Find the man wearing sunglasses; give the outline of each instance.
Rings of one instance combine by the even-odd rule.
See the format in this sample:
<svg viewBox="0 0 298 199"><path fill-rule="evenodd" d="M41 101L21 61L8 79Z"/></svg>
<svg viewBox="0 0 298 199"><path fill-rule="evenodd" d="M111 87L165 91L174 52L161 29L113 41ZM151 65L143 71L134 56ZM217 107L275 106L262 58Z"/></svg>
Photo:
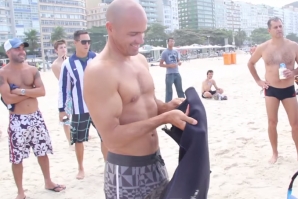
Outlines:
<svg viewBox="0 0 298 199"><path fill-rule="evenodd" d="M84 147L83 142L88 141L90 124L94 126L87 107L83 98L83 86L84 72L87 65L92 59L96 57L96 53L90 51L90 45L91 41L88 32L83 30L79 30L74 33L74 39L75 53L70 57L65 60L62 65L59 80L59 116L61 123L67 115L65 111L66 107L66 101L68 97L67 95L71 92L72 106L73 106L71 126L71 144L75 144L75 148L78 164L78 170L77 179L83 179L85 174L84 171L83 163ZM101 144L103 155L105 150L103 144Z"/></svg>

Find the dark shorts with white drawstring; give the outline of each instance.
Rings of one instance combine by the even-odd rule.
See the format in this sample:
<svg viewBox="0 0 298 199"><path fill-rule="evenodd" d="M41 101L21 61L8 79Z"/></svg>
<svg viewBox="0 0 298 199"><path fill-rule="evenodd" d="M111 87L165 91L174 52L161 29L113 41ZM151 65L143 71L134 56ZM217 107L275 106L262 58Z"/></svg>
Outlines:
<svg viewBox="0 0 298 199"><path fill-rule="evenodd" d="M162 192L165 187L168 183L168 176L166 168L163 160L158 149L156 153L150 155L144 156L130 156L115 154L108 151L107 161L105 166L104 183L104 188L106 199L150 199L157 198Z"/></svg>

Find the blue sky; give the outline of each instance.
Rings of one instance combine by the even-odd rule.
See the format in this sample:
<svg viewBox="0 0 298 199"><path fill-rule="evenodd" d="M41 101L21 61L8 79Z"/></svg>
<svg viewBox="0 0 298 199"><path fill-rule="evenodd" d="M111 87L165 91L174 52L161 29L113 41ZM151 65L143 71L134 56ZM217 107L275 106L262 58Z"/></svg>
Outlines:
<svg viewBox="0 0 298 199"><path fill-rule="evenodd" d="M268 0L235 0L237 1L250 2L254 4L264 4L275 7L281 7L286 4L288 4L296 1L294 0L274 0L276 1Z"/></svg>

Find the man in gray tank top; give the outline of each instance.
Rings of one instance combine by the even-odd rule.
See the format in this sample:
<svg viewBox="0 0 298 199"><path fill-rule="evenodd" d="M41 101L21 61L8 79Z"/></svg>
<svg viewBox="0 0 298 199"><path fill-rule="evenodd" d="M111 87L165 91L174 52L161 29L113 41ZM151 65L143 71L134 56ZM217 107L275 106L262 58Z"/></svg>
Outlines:
<svg viewBox="0 0 298 199"><path fill-rule="evenodd" d="M180 55L178 51L173 49L175 42L173 38L170 38L167 40L168 44L168 48L162 52L161 56L160 65L161 67L165 67L167 69L166 72L166 94L165 101L166 103L172 100L173 94L172 86L174 83L176 90L177 94L179 98L184 98L185 96L182 87L182 82L178 66L182 65L181 64L180 59Z"/></svg>

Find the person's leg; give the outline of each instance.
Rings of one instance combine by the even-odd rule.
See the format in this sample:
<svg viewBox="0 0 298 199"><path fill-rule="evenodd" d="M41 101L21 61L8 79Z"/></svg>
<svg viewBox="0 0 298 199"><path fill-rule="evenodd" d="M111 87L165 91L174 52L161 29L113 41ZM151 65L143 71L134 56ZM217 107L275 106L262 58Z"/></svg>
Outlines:
<svg viewBox="0 0 298 199"><path fill-rule="evenodd" d="M71 142L70 141L70 126L68 125L63 125L64 132L66 136L69 146Z"/></svg>
<svg viewBox="0 0 298 199"><path fill-rule="evenodd" d="M220 88L216 91L220 94L223 94L224 90L223 92L223 89Z"/></svg>
<svg viewBox="0 0 298 199"><path fill-rule="evenodd" d="M28 158L30 153L30 146L28 143L28 134L26 130L28 126L21 124L20 119L21 115L17 115L11 114L10 117L10 121L8 131L9 155L9 159L12 164L12 170L16 186L17 186L18 192L16 199L22 199L26 198L26 196L24 192L22 180L23 176L23 165L22 163L23 159ZM26 121L25 115L22 119L24 123L28 123ZM15 130L19 130L20 131L15 131Z"/></svg>
<svg viewBox="0 0 298 199"><path fill-rule="evenodd" d="M30 138L29 143L32 148L35 155L36 156L44 177L45 187L46 189L56 191L54 192L59 192L65 189L65 185L60 185L53 183L50 174L50 168L49 159L47 155L48 154L53 154L53 151L51 141L48 130L44 121L42 115L40 111L36 111L38 112L31 114L31 124Z"/></svg>
<svg viewBox="0 0 298 199"><path fill-rule="evenodd" d="M84 178L85 176L84 168L83 164L84 154L84 142L88 141L89 133L89 128L92 121L89 113L84 113L82 114L76 115L76 118L74 118L74 122L76 122L76 131L72 133L72 135L76 135L76 139L73 139L73 143L75 143L75 148L78 165L78 173L76 178L79 179L79 180Z"/></svg>
<svg viewBox="0 0 298 199"><path fill-rule="evenodd" d="M294 141L296 148L297 158L298 160L298 108L296 96L295 97L287 98L283 100L282 99L282 103L284 107L288 117L289 122L291 126L292 132L292 137ZM292 91L295 92L295 91L296 90Z"/></svg>
<svg viewBox="0 0 298 199"><path fill-rule="evenodd" d="M16 164L12 163L12 170L15 182L18 190L18 194L16 198L17 199L22 199L26 198L24 191L22 182L23 174L23 166L22 162L18 164Z"/></svg>
<svg viewBox="0 0 298 199"><path fill-rule="evenodd" d="M177 95L179 98L185 98L185 97L182 86L182 79L180 73L175 73L174 84L176 89Z"/></svg>
<svg viewBox="0 0 298 199"><path fill-rule="evenodd" d="M172 74L166 74L166 82L165 80L166 86L166 90L165 103L166 103L172 100L173 94L172 86L174 82L174 75Z"/></svg>
<svg viewBox="0 0 298 199"><path fill-rule="evenodd" d="M209 92L204 92L202 95L203 98L212 98L212 94Z"/></svg>
<svg viewBox="0 0 298 199"><path fill-rule="evenodd" d="M278 118L278 110L280 102L280 100L274 97L270 97L266 96L265 99L266 108L267 112L268 122L268 131L269 139L271 144L272 150L273 155L269 161L272 164L276 162L278 157L277 142L278 138L277 131L276 126L277 128Z"/></svg>

